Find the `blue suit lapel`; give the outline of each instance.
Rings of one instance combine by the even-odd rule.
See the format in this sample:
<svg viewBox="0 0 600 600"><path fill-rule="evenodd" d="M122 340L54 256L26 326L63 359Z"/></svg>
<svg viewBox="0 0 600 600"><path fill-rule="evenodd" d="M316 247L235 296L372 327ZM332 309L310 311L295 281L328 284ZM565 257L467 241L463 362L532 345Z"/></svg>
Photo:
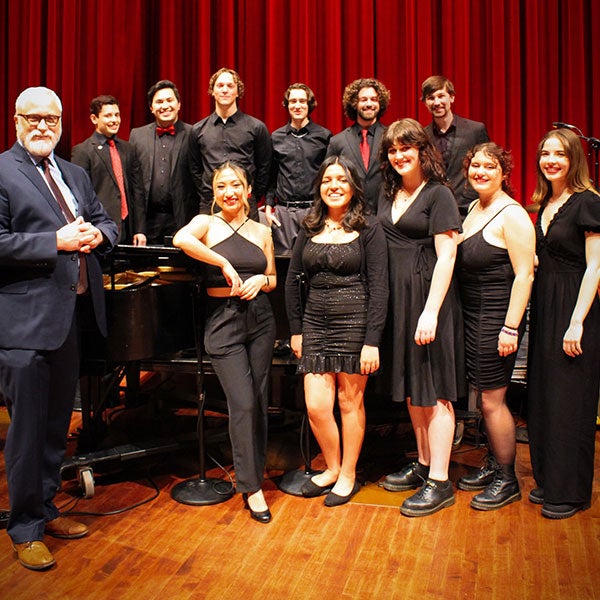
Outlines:
<svg viewBox="0 0 600 600"><path fill-rule="evenodd" d="M14 157L18 164L18 168L32 183L39 191L61 223L65 222L61 209L44 180L42 174L36 166L34 165L26 151L18 143L13 146Z"/></svg>

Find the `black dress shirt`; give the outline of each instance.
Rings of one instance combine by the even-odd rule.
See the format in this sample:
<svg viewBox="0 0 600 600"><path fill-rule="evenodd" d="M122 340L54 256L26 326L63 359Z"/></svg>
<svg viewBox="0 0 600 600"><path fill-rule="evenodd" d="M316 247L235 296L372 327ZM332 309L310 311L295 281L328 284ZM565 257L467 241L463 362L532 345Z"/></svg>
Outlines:
<svg viewBox="0 0 600 600"><path fill-rule="evenodd" d="M257 199L266 194L268 188L272 150L271 139L265 124L259 120L238 110L224 122L215 112L194 125L191 132L189 143L190 168L201 207L210 206L213 197L212 176L214 169L227 160L235 162L246 169L250 175L252 187L252 196Z"/></svg>
<svg viewBox="0 0 600 600"><path fill-rule="evenodd" d="M151 211L166 213L173 213L173 203L170 184L172 155L174 144L174 136L168 135L159 136L155 135L155 140L153 174L151 183L149 204Z"/></svg>
<svg viewBox="0 0 600 600"><path fill-rule="evenodd" d="M445 168L448 169L450 158L450 154L454 141L456 133L456 117L454 117L452 122L446 131L442 132L434 121L432 124L433 140L434 144L441 154L443 159Z"/></svg>
<svg viewBox="0 0 600 600"><path fill-rule="evenodd" d="M327 129L309 120L308 124L299 130L294 129L290 123L274 131L271 136L273 147L273 157L271 173L271 184L266 200L267 204L273 206L276 198L280 201L291 204L310 203L313 199L313 185L315 177L325 157L332 133Z"/></svg>

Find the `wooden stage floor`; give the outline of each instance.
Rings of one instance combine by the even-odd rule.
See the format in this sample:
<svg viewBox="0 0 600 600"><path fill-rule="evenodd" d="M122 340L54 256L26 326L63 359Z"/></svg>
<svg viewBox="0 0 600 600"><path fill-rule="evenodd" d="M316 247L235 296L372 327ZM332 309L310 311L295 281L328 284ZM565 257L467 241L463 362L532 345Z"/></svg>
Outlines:
<svg viewBox="0 0 600 600"><path fill-rule="evenodd" d="M80 540L45 539L58 563L48 572L31 572L17 564L6 532L0 532L0 597L8 599L80 600L289 599L295 600L380 599L600 599L600 468L597 464L592 508L565 521L542 519L539 507L526 500L533 483L527 444L518 444L517 470L524 499L495 512L478 512L469 508L471 493L456 490L456 504L428 518L410 519L400 515L397 506L408 493L396 494L378 491L376 483L389 469L398 467L410 458L415 443L406 422L369 424L359 472L372 491L361 491L351 504L327 509L320 499L306 499L282 493L274 481L286 469L302 467L296 426L275 418L269 443L268 476L264 491L274 517L268 526L251 520L238 494L224 504L197 507L176 503L169 494L174 485L197 472L197 447L114 465L96 472L95 496L77 501L74 510L89 513L79 518L90 526L90 535ZM174 410L164 403L157 407L113 411L108 444L120 443L123 431L141 428L142 415L151 418L153 428L167 429L173 425L193 431L194 410ZM452 455L451 478L455 481L471 465L479 465L484 450L464 442ZM57 499L59 505L71 506L80 493L77 479L67 479ZM208 451L232 470L227 441L215 441ZM159 490L156 499L135 509L108 516L99 516L152 497L156 493L147 478L151 478ZM0 509L8 506L3 457L0 453ZM0 408L0 448L5 442L8 419L5 408ZM70 453L74 450L81 415L74 413ZM223 427L224 419L214 415L208 422L209 433ZM207 475L222 478L224 473L212 466ZM321 467L321 455L313 456L312 467ZM595 445L600 450L600 434Z"/></svg>

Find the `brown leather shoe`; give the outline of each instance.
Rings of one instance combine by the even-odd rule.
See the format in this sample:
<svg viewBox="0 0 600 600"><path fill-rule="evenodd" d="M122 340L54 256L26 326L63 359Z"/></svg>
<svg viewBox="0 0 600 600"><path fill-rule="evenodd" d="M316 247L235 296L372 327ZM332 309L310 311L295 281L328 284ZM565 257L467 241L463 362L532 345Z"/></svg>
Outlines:
<svg viewBox="0 0 600 600"><path fill-rule="evenodd" d="M55 559L45 544L41 541L30 541L32 542L17 543L13 544L13 548L17 554L19 562L25 567L32 570L42 570L47 569L55 564Z"/></svg>
<svg viewBox="0 0 600 600"><path fill-rule="evenodd" d="M60 516L50 521L46 522L45 527L45 532L53 537L67 539L75 539L83 537L88 534L88 527L84 524L67 517Z"/></svg>

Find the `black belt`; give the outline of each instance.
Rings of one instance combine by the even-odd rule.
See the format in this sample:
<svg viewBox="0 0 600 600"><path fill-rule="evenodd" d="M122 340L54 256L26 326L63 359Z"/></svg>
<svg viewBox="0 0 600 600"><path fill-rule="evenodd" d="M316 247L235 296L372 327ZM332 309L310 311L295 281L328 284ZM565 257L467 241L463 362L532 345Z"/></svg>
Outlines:
<svg viewBox="0 0 600 600"><path fill-rule="evenodd" d="M286 207L303 209L304 208L310 208L314 202L310 201L284 201L278 199L277 204Z"/></svg>

